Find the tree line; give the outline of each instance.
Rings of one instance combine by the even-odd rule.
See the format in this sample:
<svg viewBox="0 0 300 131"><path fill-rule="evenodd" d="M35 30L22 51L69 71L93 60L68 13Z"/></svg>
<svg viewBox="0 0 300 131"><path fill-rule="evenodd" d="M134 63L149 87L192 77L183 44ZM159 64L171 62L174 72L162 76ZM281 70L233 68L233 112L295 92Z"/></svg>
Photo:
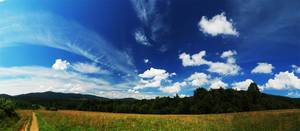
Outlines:
<svg viewBox="0 0 300 131"><path fill-rule="evenodd" d="M263 110L280 109L285 109L300 108L300 101L297 99L288 98L288 97L277 96L266 94L260 92L258 87L255 83L251 83L247 91L239 91L231 89L212 89L208 90L204 88L199 88L194 91L193 96L181 98L177 95L173 97L157 97L154 99L145 99L141 100L131 99L107 99L103 100L95 99L69 99L65 98L61 99L57 99L37 100L39 99L29 100L24 99L16 102L17 107L22 108L31 108L35 109L40 108L45 108L51 110L64 109L108 112L131 113L154 114L195 114L218 113L238 112L251 111Z"/></svg>

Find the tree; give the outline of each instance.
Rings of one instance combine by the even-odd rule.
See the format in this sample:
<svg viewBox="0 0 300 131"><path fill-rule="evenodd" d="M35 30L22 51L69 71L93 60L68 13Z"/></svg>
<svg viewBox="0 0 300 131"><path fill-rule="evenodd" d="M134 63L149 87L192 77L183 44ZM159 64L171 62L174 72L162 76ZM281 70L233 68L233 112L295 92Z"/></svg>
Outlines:
<svg viewBox="0 0 300 131"><path fill-rule="evenodd" d="M251 83L248 88L248 92L258 92L259 94L259 91L260 93L259 88L256 83Z"/></svg>
<svg viewBox="0 0 300 131"><path fill-rule="evenodd" d="M15 106L13 102L9 100L2 98L0 98L0 111L2 116L0 116L1 117L5 116L12 117L17 116L16 112L15 111Z"/></svg>
<svg viewBox="0 0 300 131"><path fill-rule="evenodd" d="M207 94L208 91L204 88L198 88L194 91L194 95L192 96L196 97L200 97L200 98L204 96L206 94Z"/></svg>

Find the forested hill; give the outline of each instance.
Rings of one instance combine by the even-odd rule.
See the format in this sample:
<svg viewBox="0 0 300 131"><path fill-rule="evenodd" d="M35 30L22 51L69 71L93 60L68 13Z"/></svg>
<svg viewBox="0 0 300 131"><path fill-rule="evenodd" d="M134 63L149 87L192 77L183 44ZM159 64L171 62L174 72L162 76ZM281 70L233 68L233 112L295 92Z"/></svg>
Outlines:
<svg viewBox="0 0 300 131"><path fill-rule="evenodd" d="M139 100L130 98L122 99L111 99L89 95L48 92L40 93L33 93L15 96L0 95L0 97L4 97L15 101L17 108L30 109L44 108L52 110L61 109L83 110L92 111L110 112L133 113L165 114L192 114L215 113L237 112L261 110L280 109L287 109L300 108L300 100L286 97L266 94L260 92L256 84L253 83L249 86L247 91L238 91L231 89L215 89L207 90L204 88L199 88L195 90L193 96L181 98L177 95L174 97L158 97L154 99L146 100Z"/></svg>

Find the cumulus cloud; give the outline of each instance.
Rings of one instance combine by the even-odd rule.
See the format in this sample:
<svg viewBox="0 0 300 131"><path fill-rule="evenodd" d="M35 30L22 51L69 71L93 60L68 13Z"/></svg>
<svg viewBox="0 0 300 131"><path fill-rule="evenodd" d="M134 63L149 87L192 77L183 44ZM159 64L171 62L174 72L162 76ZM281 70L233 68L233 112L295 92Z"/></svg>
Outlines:
<svg viewBox="0 0 300 131"><path fill-rule="evenodd" d="M214 62L216 63L211 63L210 62L208 71L211 72L217 73L223 75L235 75L239 74L240 68L239 66L235 64L228 63Z"/></svg>
<svg viewBox="0 0 300 131"><path fill-rule="evenodd" d="M191 76L186 79L186 81L188 81L192 86L196 87L200 87L204 85L208 84L210 77L210 76L204 73L200 73L196 72L195 73L191 75Z"/></svg>
<svg viewBox="0 0 300 131"><path fill-rule="evenodd" d="M202 16L202 17L199 23L198 22L199 30L206 34L213 35L211 36L224 35L231 35L238 36L239 34L233 26L232 21L233 20L229 20L229 22L226 17L224 12L223 12L220 14L215 16L211 19L207 19L207 17L206 16Z"/></svg>
<svg viewBox="0 0 300 131"><path fill-rule="evenodd" d="M275 77L273 79L269 79L265 86L267 88L282 90L285 89L300 89L300 80L292 71L291 73L287 71L283 72L279 72L279 74L275 74Z"/></svg>
<svg viewBox="0 0 300 131"><path fill-rule="evenodd" d="M70 63L68 61L60 59L56 59L55 63L52 65L52 68L56 70L65 70L69 67Z"/></svg>
<svg viewBox="0 0 300 131"><path fill-rule="evenodd" d="M229 50L224 52L223 52L220 57L224 59L226 59L226 63L222 62L215 62L204 59L205 54L206 56L206 51L200 51L199 53L192 55L192 56L186 53L183 53L179 55L179 59L183 60L182 61L182 65L186 67L187 66L193 66L208 65L208 67L209 67L207 71L220 74L223 75L237 75L241 69L240 68L236 63L236 59L233 57L237 54L236 51Z"/></svg>
<svg viewBox="0 0 300 131"><path fill-rule="evenodd" d="M160 88L161 91L165 93L172 94L178 93L181 89L182 86L186 86L188 84L185 82L176 82L171 86L169 86Z"/></svg>
<svg viewBox="0 0 300 131"><path fill-rule="evenodd" d="M299 73L300 73L300 67L296 65L292 65L292 67L294 71L294 72Z"/></svg>
<svg viewBox="0 0 300 131"><path fill-rule="evenodd" d="M151 44L148 39L144 32L140 30L139 30L134 33L134 34L136 42L137 42L143 45L147 46L151 46Z"/></svg>
<svg viewBox="0 0 300 131"><path fill-rule="evenodd" d="M218 89L222 88L225 89L228 85L228 84L224 82L219 78L216 78L210 81L210 85L209 88L212 89Z"/></svg>
<svg viewBox="0 0 300 131"><path fill-rule="evenodd" d="M235 63L236 61L234 57L236 54L237 56L237 52L233 50L227 50L229 51L225 51L221 54L221 58L223 58L227 59L227 63Z"/></svg>
<svg viewBox="0 0 300 131"><path fill-rule="evenodd" d="M203 58L206 54L206 51L200 51L200 52L191 56L189 54L185 53L185 52L179 55L179 59L183 60L182 61L182 65L186 67L187 66L197 66L201 65L208 64L208 61Z"/></svg>
<svg viewBox="0 0 300 131"><path fill-rule="evenodd" d="M236 82L232 83L232 88L239 91L242 90L247 90L250 84L254 82L254 81L250 79L246 79L245 81Z"/></svg>
<svg viewBox="0 0 300 131"><path fill-rule="evenodd" d="M0 13L0 17L6 19L1 19L0 24L1 29L0 30L1 39L0 40L0 48L4 48L4 47L21 45L26 44L39 45L59 49L66 51L85 57L90 60L100 65L105 68L118 73L136 75L134 71L135 69L132 58L127 52L119 50L106 40L100 35L93 31L79 24L75 21L63 18L57 15L45 12L28 12L18 12Z"/></svg>
<svg viewBox="0 0 300 131"><path fill-rule="evenodd" d="M162 69L156 69L151 67L151 68L145 71L141 74L138 75L141 79L138 85L133 88L136 90L151 87L161 87L163 81L168 81L168 78L174 75L177 75L174 73L168 73L166 70Z"/></svg>
<svg viewBox="0 0 300 131"><path fill-rule="evenodd" d="M258 65L250 72L253 73L262 73L267 74L272 73L272 69L274 68L272 64L266 63L258 63Z"/></svg>

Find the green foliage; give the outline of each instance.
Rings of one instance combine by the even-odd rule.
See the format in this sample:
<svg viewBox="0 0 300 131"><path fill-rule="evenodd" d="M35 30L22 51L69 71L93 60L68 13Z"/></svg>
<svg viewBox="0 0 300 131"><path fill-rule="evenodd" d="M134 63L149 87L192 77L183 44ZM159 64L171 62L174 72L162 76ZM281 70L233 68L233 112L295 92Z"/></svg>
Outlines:
<svg viewBox="0 0 300 131"><path fill-rule="evenodd" d="M254 92L258 93L260 92L259 89L259 88L256 83L251 83L248 88L248 92L251 92L256 93Z"/></svg>
<svg viewBox="0 0 300 131"><path fill-rule="evenodd" d="M16 112L15 111L15 107L13 102L9 100L2 98L0 98L0 130L8 130L14 128L14 126L19 119L19 118Z"/></svg>
<svg viewBox="0 0 300 131"><path fill-rule="evenodd" d="M58 95L61 99L51 92L46 92L46 95L40 94L33 94L26 96L22 95L22 103L28 103L28 106L21 106L24 107L34 108L32 105L39 105L49 110L67 109L76 110L94 111L109 112L130 113L153 114L194 114L217 113L237 112L262 110L279 109L283 109L300 108L300 100L284 97L276 96L260 93L258 87L255 83L251 83L247 91L239 91L231 89L213 89L207 90L204 88L199 88L195 90L193 96L181 98L177 94L173 97L158 97L154 99L147 100L125 99L107 99L75 94L68 95L59 93ZM17 105L22 105L19 102L17 99Z"/></svg>
<svg viewBox="0 0 300 131"><path fill-rule="evenodd" d="M0 118L8 117L12 117L17 116L16 112L15 111L15 107L14 103L10 100L4 99L5 98L0 98Z"/></svg>

